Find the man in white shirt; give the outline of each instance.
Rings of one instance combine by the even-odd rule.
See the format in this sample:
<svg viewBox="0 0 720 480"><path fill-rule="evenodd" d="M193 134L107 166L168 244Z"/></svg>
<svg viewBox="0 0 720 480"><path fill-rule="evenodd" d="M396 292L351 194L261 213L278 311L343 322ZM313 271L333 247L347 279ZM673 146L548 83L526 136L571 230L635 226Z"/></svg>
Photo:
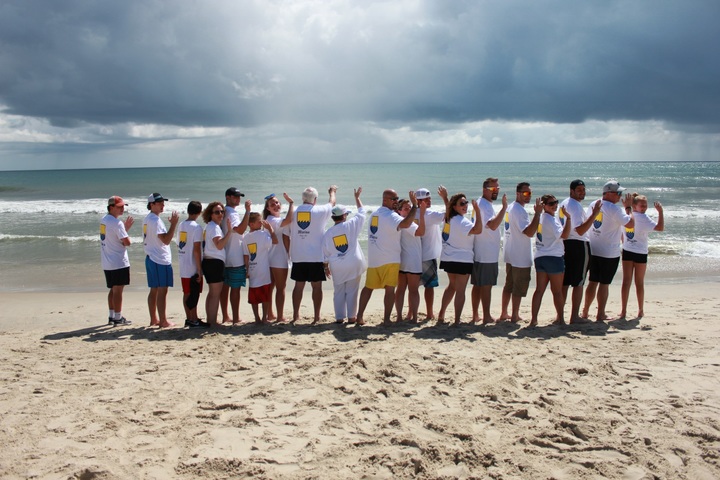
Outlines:
<svg viewBox="0 0 720 480"><path fill-rule="evenodd" d="M525 207L530 201L532 194L529 182L520 182L516 188L516 200L508 208L505 218L505 233L504 260L506 264L506 280L502 294L502 309L499 321L507 320L516 323L522 320L519 315L519 309L522 298L527 295L531 274L532 260L532 238L536 233L543 207L540 198L537 198L534 207L534 217L530 219ZM512 299L512 315L508 315L508 307Z"/></svg>
<svg viewBox="0 0 720 480"><path fill-rule="evenodd" d="M173 238L179 219L178 211L172 211L170 218L170 230L166 229L165 224L159 216L164 210L166 198L158 193L153 193L148 198L147 208L150 212L143 221L144 248L146 255L146 269L148 285L150 292L148 296L148 304L151 326L158 326L162 328L176 326L167 320L166 313L166 303L168 288L173 286L173 274L171 252L169 245Z"/></svg>
<svg viewBox="0 0 720 480"><path fill-rule="evenodd" d="M487 324L496 321L490 314L491 293L492 287L497 284L497 279L499 271L499 258L502 230L501 225L508 207L507 196L503 195L501 208L496 214L492 204L498 197L500 188L498 178L490 177L483 182L483 190L478 202L482 219L487 219L481 234L474 236L474 262L471 276L472 290L472 301L473 323L480 323L479 308L481 302L483 310L482 323Z"/></svg>
<svg viewBox="0 0 720 480"><path fill-rule="evenodd" d="M115 325L128 325L133 323L122 316L122 307L124 286L130 284L130 266L127 248L131 243L127 232L135 222L132 216L128 216L124 222L119 219L123 212L126 205L123 199L117 195L109 198L107 208L108 213L102 218L100 225L101 253L101 262L106 280L106 286L110 289L108 295L108 305L109 311L108 324Z"/></svg>
<svg viewBox="0 0 720 480"><path fill-rule="evenodd" d="M564 304L567 299L568 289L572 287L571 309L570 324L582 323L583 319L579 316L579 310L581 305L585 280L587 274L590 256L590 246L587 233L600 210L602 202L596 202L593 210L588 214L581 204L586 195L586 187L582 180L578 179L571 182L570 187L570 196L561 202L559 210L560 220L563 225L566 220L563 214L562 206L570 214L571 230L568 238L564 240L564 251L565 269L563 283L563 292Z"/></svg>
<svg viewBox="0 0 720 480"><path fill-rule="evenodd" d="M223 324L232 321L233 326L242 323L239 312L240 297L241 287L246 286L246 270L242 248L243 240L243 235L247 229L252 202L248 199L245 203L245 214L242 219L236 209L239 205L244 194L234 187L226 189L225 196L226 200L225 217L231 220L232 233L225 246L226 258L223 272L224 280L220 298L220 303L223 316ZM223 221L221 225L223 233L227 235L227 222ZM232 312L232 318L228 309L229 302Z"/></svg>
<svg viewBox="0 0 720 480"><path fill-rule="evenodd" d="M601 203L600 211L594 221L588 233L591 251L589 268L590 276L589 281L585 294L585 302L582 317L587 319L589 315L589 309L597 293L597 322L604 322L608 320L605 309L609 294L609 287L617 270L622 252L622 236L625 228L631 228L635 225L632 213L632 196L628 193L623 199L622 192L626 189L614 180L610 180L603 187L603 196L589 206L593 211L597 203ZM617 204L621 199L626 212Z"/></svg>
<svg viewBox="0 0 720 480"><path fill-rule="evenodd" d="M437 260L440 256L442 248L442 240L441 233L445 218L445 212L434 211L430 210L432 203L430 190L420 187L415 193L418 206L423 205L425 209L425 233L421 236L422 256L422 271L420 281L424 288L424 296L426 307L426 320L435 320L434 307L434 288L439 286L438 269ZM441 185L437 192L446 205L448 200L447 189ZM416 217L420 214L419 208Z"/></svg>
<svg viewBox="0 0 720 480"><path fill-rule="evenodd" d="M397 193L393 189L388 189L383 192L382 206L370 216L368 234L368 268L366 276L366 283L360 295L357 324L364 326L363 315L374 289L385 289L383 325L388 325L392 323L390 316L393 308L401 258L400 230L409 227L413 222L417 208L417 202L414 191L408 192L412 207L405 219L395 211L399 200Z"/></svg>
<svg viewBox="0 0 720 480"><path fill-rule="evenodd" d="M291 223L290 246L290 258L292 262L291 279L296 282L292 293L293 309L292 324L300 319L300 310L305 284L310 281L312 289L312 297L314 310L313 325L319 321L323 296L322 287L322 282L326 280L323 262L322 242L325 229L330 218L332 209L335 205L337 186L331 185L328 189L329 198L328 203L321 205L316 205L318 194L317 190L312 187L306 188L302 195L303 204L296 208L293 214L293 223Z"/></svg>

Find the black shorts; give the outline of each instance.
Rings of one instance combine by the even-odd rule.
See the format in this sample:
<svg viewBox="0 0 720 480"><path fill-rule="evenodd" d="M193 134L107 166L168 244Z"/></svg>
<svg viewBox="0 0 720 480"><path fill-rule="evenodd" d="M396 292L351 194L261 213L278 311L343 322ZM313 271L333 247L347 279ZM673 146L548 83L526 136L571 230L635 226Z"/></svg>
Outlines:
<svg viewBox="0 0 720 480"><path fill-rule="evenodd" d="M111 288L114 286L124 286L130 284L130 268L128 267L114 270L104 270L106 280L106 284L107 288Z"/></svg>
<svg viewBox="0 0 720 480"><path fill-rule="evenodd" d="M591 255L589 265L590 277L590 281L608 285L611 284L620 262L620 257L611 258L607 258Z"/></svg>
<svg viewBox="0 0 720 480"><path fill-rule="evenodd" d="M563 285L575 287L584 285L589 266L590 252L589 241L572 240L564 240L564 251L565 269Z"/></svg>
<svg viewBox="0 0 720 480"><path fill-rule="evenodd" d="M622 261L631 261L635 263L646 264L648 259L648 254L643 254L622 250Z"/></svg>
<svg viewBox="0 0 720 480"><path fill-rule="evenodd" d="M473 264L471 263L456 262L450 261L440 261L440 269L444 270L447 273L457 274L464 275L471 275L472 271Z"/></svg>
<svg viewBox="0 0 720 480"><path fill-rule="evenodd" d="M224 281L224 263L222 260L210 258L206 258L202 260L202 268L206 283L209 284L215 283L219 283Z"/></svg>
<svg viewBox="0 0 720 480"><path fill-rule="evenodd" d="M317 282L326 281L323 263L321 262L292 262L291 279L297 282Z"/></svg>

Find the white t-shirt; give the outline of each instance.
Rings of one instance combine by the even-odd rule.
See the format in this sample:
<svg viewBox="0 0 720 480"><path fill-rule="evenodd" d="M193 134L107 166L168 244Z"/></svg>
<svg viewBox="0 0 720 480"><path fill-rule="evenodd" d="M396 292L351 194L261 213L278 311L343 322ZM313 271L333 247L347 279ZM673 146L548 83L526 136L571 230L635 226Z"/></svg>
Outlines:
<svg viewBox="0 0 720 480"><path fill-rule="evenodd" d="M225 265L227 267L239 267L244 266L244 262L242 245L244 236L233 230L230 237L225 245L225 250L226 254ZM241 221L241 217L233 207L227 206L225 208L225 216L221 224L222 232L226 233L227 227L226 218L231 218L231 225L233 229L240 225Z"/></svg>
<svg viewBox="0 0 720 480"><path fill-rule="evenodd" d="M444 212L430 211L426 209L425 216L425 232L421 238L422 252L422 261L435 260L439 258L442 248L441 230L444 223ZM415 224L417 224L420 213L419 208L416 212Z"/></svg>
<svg viewBox="0 0 720 480"><path fill-rule="evenodd" d="M603 201L600 212L595 219L588 233L592 255L607 258L616 258L621 256L621 246L624 227L631 219L630 215L626 215L621 207L608 201ZM597 200L590 205L588 211L592 211L592 208Z"/></svg>
<svg viewBox="0 0 720 480"><path fill-rule="evenodd" d="M151 212L145 217L143 224L144 250L149 259L160 265L171 265L171 250L169 246L164 244L160 239L158 235L168 233L163 221L155 213Z"/></svg>
<svg viewBox="0 0 720 480"><path fill-rule="evenodd" d="M324 261L329 263L332 279L335 286L357 278L366 270L367 264L358 240L361 231L365 221L365 208L360 208L355 216L341 223L334 225L327 230L323 237L323 249Z"/></svg>
<svg viewBox="0 0 720 480"><path fill-rule="evenodd" d="M477 201L479 206L483 227L482 232L474 237L474 262L483 263L498 263L501 244L502 224L499 225L495 230L491 230L487 225L495 216L495 212L492 203L481 196Z"/></svg>
<svg viewBox="0 0 720 480"><path fill-rule="evenodd" d="M576 232L576 228L583 224L587 219L588 212L583 208L580 202L572 198L568 197L562 201L558 209L558 212L560 223L564 226L566 220L561 207L565 207L571 217L571 221L572 223L570 232L567 240L578 240L588 242L587 232L581 236Z"/></svg>
<svg viewBox="0 0 720 480"><path fill-rule="evenodd" d="M441 262L446 261L465 263L473 263L473 250L474 236L468 235L475 223L461 215L456 215L450 219L450 223L445 223L442 235L443 240L441 257L440 258Z"/></svg>
<svg viewBox="0 0 720 480"><path fill-rule="evenodd" d="M533 262L532 255L532 239L522 232L531 222L529 215L524 206L517 202L513 202L509 206L505 216L504 228L505 230L504 261L514 267L523 268L532 267Z"/></svg>
<svg viewBox="0 0 720 480"><path fill-rule="evenodd" d="M290 237L290 224L284 227L280 226L285 217L278 217L271 215L269 215L266 220L272 227L278 241L278 243L272 245L270 253L270 268L289 268L289 257L283 241L283 235Z"/></svg>
<svg viewBox="0 0 720 480"><path fill-rule="evenodd" d="M268 231L262 229L249 232L244 235L243 247L243 254L249 257L248 271L249 287L253 288L265 285L270 284L272 280L271 275L269 257L270 250L273 245L272 238Z"/></svg>
<svg viewBox="0 0 720 480"><path fill-rule="evenodd" d="M648 241L649 233L653 231L658 224L646 215L647 214L634 212L633 214L634 220L634 228L624 228L623 250L640 254L648 254L649 250L649 243Z"/></svg>
<svg viewBox="0 0 720 480"><path fill-rule="evenodd" d="M129 259L126 246L122 244L123 239L128 237L124 224L121 220L108 213L101 219L100 226L101 252L101 262L103 270L116 270L128 267L130 266Z"/></svg>
<svg viewBox="0 0 720 480"><path fill-rule="evenodd" d="M322 244L323 235L332 211L333 206L330 202L324 205L313 205L304 203L296 208L293 214L293 221L290 226L290 256L292 262L310 262L315 263L323 261Z"/></svg>
<svg viewBox="0 0 720 480"><path fill-rule="evenodd" d="M563 231L563 226L558 218L546 212L542 212L535 238L535 245L536 249L535 256L536 258L545 256L560 257L564 256L564 244L561 235Z"/></svg>
<svg viewBox="0 0 720 480"><path fill-rule="evenodd" d="M409 228L401 229L401 254L400 271L411 273L416 273L421 274L423 270L422 265L423 260L422 257L423 252L422 245L422 238L415 235L418 228L417 223L412 223Z"/></svg>
<svg viewBox="0 0 720 480"><path fill-rule="evenodd" d="M368 230L368 267L373 268L395 263L399 264L401 259L401 246L400 242L401 234L397 227L404 219L402 216L384 206L382 206L371 215Z"/></svg>
<svg viewBox="0 0 720 480"><path fill-rule="evenodd" d="M212 239L218 237L223 238L223 233L221 227L211 220L206 226L203 235L203 258L215 259L225 261L226 253L224 249L218 249Z"/></svg>
<svg viewBox="0 0 720 480"><path fill-rule="evenodd" d="M203 229L195 220L186 220L180 223L177 238L179 266L181 278L189 278L196 274L198 270L193 253L195 243L202 243Z"/></svg>

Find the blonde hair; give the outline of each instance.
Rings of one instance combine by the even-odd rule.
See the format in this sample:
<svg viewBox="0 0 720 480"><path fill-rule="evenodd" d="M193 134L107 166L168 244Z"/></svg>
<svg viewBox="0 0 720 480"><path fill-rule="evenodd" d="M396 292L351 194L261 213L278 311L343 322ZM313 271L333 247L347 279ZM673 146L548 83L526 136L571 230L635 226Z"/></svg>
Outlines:
<svg viewBox="0 0 720 480"><path fill-rule="evenodd" d="M636 192L635 191L632 195L633 199L632 200L632 204L635 205L640 202L643 201L647 202L647 198L645 195L641 195Z"/></svg>

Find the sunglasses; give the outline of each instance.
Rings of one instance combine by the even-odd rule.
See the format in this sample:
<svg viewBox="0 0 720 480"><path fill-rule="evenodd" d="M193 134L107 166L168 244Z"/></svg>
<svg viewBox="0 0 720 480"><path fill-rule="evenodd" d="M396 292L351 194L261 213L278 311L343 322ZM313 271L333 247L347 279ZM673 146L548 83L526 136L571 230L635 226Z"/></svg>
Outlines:
<svg viewBox="0 0 720 480"><path fill-rule="evenodd" d="M490 191L493 192L499 191L500 187L499 186L497 187L486 187L484 188Z"/></svg>
<svg viewBox="0 0 720 480"><path fill-rule="evenodd" d="M225 212L222 210L216 210L212 211L212 214L222 214Z"/></svg>
<svg viewBox="0 0 720 480"><path fill-rule="evenodd" d="M463 200L459 202L458 203L459 206L464 206L468 205L469 202L465 200Z"/></svg>
<svg viewBox="0 0 720 480"><path fill-rule="evenodd" d="M532 192L526 191L524 192L520 192L522 196L530 197L532 194Z"/></svg>
<svg viewBox="0 0 720 480"><path fill-rule="evenodd" d="M550 201L546 203L545 204L545 205L550 206L554 206L558 204L559 202L556 200L552 201Z"/></svg>

